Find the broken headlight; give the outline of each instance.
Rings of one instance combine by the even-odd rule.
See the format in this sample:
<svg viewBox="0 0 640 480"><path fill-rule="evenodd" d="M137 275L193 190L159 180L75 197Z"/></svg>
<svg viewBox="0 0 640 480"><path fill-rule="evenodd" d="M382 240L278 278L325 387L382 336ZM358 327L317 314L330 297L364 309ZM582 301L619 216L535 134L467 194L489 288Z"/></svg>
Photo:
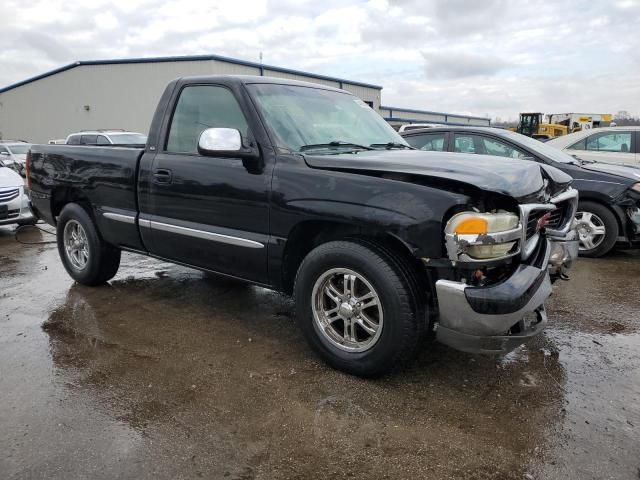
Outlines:
<svg viewBox="0 0 640 480"><path fill-rule="evenodd" d="M518 215L503 210L493 213L462 212L455 215L449 220L445 228L445 238L448 256L452 261L475 261L490 260L513 255L519 251L522 232Z"/></svg>

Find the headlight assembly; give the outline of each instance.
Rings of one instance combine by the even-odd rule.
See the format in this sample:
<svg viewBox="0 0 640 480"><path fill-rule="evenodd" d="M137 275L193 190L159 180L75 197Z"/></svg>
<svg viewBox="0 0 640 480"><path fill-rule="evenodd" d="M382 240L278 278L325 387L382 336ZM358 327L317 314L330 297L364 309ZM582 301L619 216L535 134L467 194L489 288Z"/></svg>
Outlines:
<svg viewBox="0 0 640 480"><path fill-rule="evenodd" d="M478 261L495 259L512 255L518 253L520 248L519 242L522 238L522 229L518 215L508 212L485 213L463 212L455 215L450 219L445 228L445 238L449 259L457 261Z"/></svg>

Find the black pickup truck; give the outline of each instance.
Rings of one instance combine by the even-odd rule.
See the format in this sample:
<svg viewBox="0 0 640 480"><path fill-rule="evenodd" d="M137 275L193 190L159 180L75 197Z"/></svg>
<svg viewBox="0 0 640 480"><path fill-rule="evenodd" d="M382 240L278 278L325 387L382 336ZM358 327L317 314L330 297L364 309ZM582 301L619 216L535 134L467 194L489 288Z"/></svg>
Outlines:
<svg viewBox="0 0 640 480"><path fill-rule="evenodd" d="M319 85L265 77L213 76L177 79L167 86L154 116L146 148L33 145L27 163L33 205L39 216L57 227L59 253L66 270L77 282L95 286L115 276L124 249L294 294L298 321L310 345L334 367L362 376L376 375L405 364L429 332L445 344L470 352L505 352L541 332L546 322L544 302L550 294L552 277L562 275L578 249L570 230L578 199L569 177L553 167L509 159L423 152L412 149L381 117L359 99L347 92Z"/></svg>

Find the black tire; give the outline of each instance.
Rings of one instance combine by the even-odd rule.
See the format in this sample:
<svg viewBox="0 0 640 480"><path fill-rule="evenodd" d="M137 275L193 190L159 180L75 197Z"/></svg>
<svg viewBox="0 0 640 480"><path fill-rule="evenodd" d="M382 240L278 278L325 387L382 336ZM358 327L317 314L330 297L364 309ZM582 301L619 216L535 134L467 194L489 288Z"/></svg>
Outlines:
<svg viewBox="0 0 640 480"><path fill-rule="evenodd" d="M586 249L582 243L579 254L585 257L595 258L600 257L606 254L615 246L619 233L619 225L612 211L602 204L591 201L579 201L577 218L580 218L580 212L587 212L598 217L604 225L605 229L604 239L596 246L590 249ZM578 231L580 231L580 225L578 225Z"/></svg>
<svg viewBox="0 0 640 480"><path fill-rule="evenodd" d="M89 213L80 204L70 203L64 207L58 218L57 227L57 241L59 254L65 268L71 277L79 283L90 286L103 284L115 276L120 264L121 250L107 243L101 238ZM88 258L83 268L77 268L72 262L67 253L64 242L64 232L68 223L73 221L78 223L85 231L88 254Z"/></svg>
<svg viewBox="0 0 640 480"><path fill-rule="evenodd" d="M414 357L426 325L422 313L426 308L415 287L414 281L402 267L403 263L392 253L371 243L352 240L328 242L314 249L307 255L300 266L295 280L294 293L298 323L308 343L329 365L344 372L364 377L374 377L403 367ZM313 313L313 292L316 281L333 269L348 269L355 272L369 282L377 293L384 315L381 332L374 344L364 351L346 351L336 346L322 333Z"/></svg>

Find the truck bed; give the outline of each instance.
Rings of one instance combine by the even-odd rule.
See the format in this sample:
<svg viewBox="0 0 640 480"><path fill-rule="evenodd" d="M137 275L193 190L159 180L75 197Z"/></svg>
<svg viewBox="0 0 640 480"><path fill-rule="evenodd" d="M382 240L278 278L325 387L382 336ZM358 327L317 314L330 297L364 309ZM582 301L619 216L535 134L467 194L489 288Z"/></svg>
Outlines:
<svg viewBox="0 0 640 480"><path fill-rule="evenodd" d="M144 151L143 147L112 147L56 145L33 145L31 149L30 171L32 204L38 216L55 225L55 218L59 215L61 206L69 200L68 195L74 195L74 201L80 201L89 206L100 227L107 221L109 228L99 229L120 240L114 243L132 248L141 248L141 244L134 221L129 227L121 222L110 222L104 214L129 216L137 219L137 165Z"/></svg>

